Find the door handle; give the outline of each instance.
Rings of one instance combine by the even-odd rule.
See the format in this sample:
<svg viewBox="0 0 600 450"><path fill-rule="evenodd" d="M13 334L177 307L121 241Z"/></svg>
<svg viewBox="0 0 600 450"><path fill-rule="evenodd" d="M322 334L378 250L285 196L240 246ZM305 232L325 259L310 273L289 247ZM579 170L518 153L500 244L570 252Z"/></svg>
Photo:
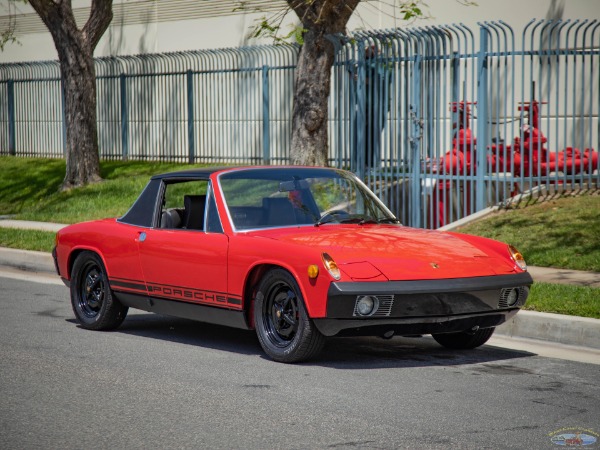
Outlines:
<svg viewBox="0 0 600 450"><path fill-rule="evenodd" d="M138 237L134 240L137 242L143 242L145 241L147 236L145 232L138 232Z"/></svg>

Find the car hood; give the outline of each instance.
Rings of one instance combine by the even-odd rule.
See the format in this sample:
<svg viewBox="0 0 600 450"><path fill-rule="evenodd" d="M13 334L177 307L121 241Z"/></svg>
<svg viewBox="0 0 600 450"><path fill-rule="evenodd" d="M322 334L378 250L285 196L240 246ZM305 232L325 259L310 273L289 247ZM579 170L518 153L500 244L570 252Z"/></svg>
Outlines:
<svg viewBox="0 0 600 450"><path fill-rule="evenodd" d="M516 272L507 255L504 259L496 253L486 253L483 245L479 247L455 234L391 225L324 225L319 227L289 228L256 231L252 233L259 236L301 246L319 252L327 252L335 261L346 276L354 280L396 280L454 278L498 275Z"/></svg>

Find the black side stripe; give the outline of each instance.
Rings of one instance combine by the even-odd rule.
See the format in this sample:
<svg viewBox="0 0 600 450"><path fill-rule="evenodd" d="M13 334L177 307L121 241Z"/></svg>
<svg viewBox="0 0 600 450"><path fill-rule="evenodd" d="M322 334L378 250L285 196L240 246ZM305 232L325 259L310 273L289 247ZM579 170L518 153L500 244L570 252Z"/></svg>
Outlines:
<svg viewBox="0 0 600 450"><path fill-rule="evenodd" d="M135 290L146 291L146 285L140 282L129 282L111 279L110 284L112 289L118 290L118 288L131 289Z"/></svg>

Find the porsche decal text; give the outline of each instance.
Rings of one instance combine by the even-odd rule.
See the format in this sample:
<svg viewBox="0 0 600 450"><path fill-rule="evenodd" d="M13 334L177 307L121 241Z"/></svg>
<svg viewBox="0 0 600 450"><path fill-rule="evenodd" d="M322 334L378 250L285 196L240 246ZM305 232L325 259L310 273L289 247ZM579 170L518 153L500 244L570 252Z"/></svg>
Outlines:
<svg viewBox="0 0 600 450"><path fill-rule="evenodd" d="M171 286L152 283L143 284L142 282L135 282L131 280L116 280L112 279L110 283L113 290L119 291L140 293L147 292L149 296L195 303L207 304L217 306L241 308L241 297L219 292L215 292L183 287Z"/></svg>

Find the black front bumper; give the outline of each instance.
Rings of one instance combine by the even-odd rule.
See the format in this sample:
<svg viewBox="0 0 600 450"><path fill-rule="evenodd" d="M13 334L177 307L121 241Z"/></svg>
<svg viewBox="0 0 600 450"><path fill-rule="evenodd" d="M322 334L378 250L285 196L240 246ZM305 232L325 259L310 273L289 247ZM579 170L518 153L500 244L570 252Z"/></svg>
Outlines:
<svg viewBox="0 0 600 450"><path fill-rule="evenodd" d="M314 323L321 333L327 336L340 335L379 335L391 331L402 335L444 333L469 330L476 326L483 328L494 327L503 323L517 312L526 300L529 286L534 282L527 272L519 274L498 276L452 279L379 282L340 282L331 284L328 294L327 318L314 319ZM356 315L355 306L357 298L364 295L374 296L388 301L388 309L372 316L362 317ZM501 302L503 289L519 288L521 294L516 304L509 306Z"/></svg>
<svg viewBox="0 0 600 450"><path fill-rule="evenodd" d="M55 269L57 273L63 282L67 287L70 287L70 281L65 278L61 276L58 264L56 247L53 247L52 254L53 261L54 263Z"/></svg>
<svg viewBox="0 0 600 450"><path fill-rule="evenodd" d="M55 245L52 250L52 256L54 264L55 269L58 275L60 276L60 273L57 258L57 250Z"/></svg>

